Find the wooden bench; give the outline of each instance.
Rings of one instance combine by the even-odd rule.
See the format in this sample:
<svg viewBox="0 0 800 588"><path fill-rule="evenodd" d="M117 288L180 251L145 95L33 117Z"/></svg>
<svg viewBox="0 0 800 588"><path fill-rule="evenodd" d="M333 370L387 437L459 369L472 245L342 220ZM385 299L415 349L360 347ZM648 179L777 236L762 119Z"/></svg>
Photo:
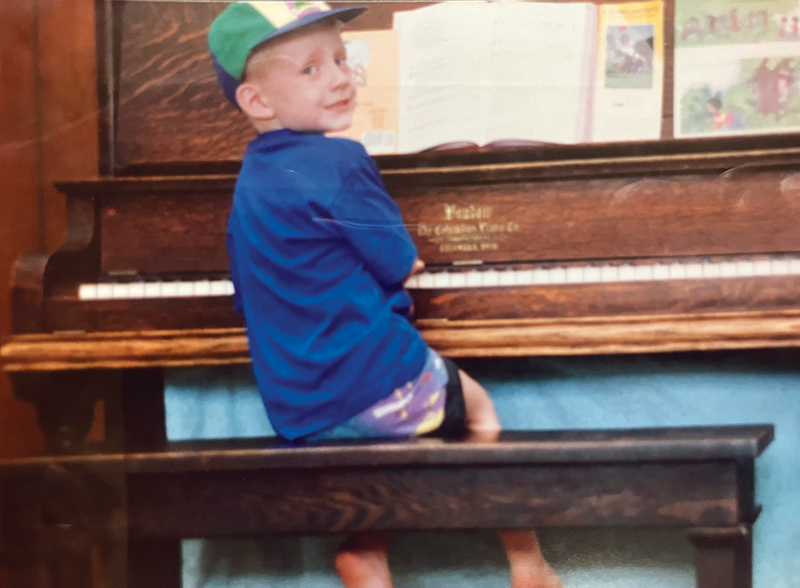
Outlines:
<svg viewBox="0 0 800 588"><path fill-rule="evenodd" d="M495 441L429 439L375 442L349 441L291 445L276 439L175 442L145 452L58 456L0 461L0 537L5 563L12 565L15 585L72 588L93 586L167 588L180 587L180 538L248 536L274 534L306 535L335 534L369 529L414 530L627 526L686 529L696 549L698 588L746 588L751 586L751 527L760 510L754 501L754 460L773 439L772 425L593 431L505 432Z"/></svg>

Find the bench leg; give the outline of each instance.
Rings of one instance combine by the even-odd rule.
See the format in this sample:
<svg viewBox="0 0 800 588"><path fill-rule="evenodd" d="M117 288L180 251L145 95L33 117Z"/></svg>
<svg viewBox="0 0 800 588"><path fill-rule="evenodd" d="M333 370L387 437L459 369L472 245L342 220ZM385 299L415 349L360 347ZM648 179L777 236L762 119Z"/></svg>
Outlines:
<svg viewBox="0 0 800 588"><path fill-rule="evenodd" d="M717 528L695 529L691 531L689 537L695 548L695 557L698 588L752 588L752 547L751 530L749 524L731 528Z"/></svg>
<svg viewBox="0 0 800 588"><path fill-rule="evenodd" d="M128 538L128 588L181 588L182 577L181 572L181 540L170 538L165 539L149 538L142 539Z"/></svg>

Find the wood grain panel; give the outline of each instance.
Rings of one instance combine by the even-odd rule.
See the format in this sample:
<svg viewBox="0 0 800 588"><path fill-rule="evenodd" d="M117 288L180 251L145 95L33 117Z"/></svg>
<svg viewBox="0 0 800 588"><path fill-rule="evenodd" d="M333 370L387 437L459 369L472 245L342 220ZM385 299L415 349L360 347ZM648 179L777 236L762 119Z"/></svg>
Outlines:
<svg viewBox="0 0 800 588"><path fill-rule="evenodd" d="M492 357L547 356L666 352L708 350L800 347L800 309L778 311L673 315L654 315L484 321L420 321L417 326L428 343L442 354L454 357ZM14 336L0 351L4 371L15 372L223 365L250 363L248 341L243 328L172 331L147 331L83 333L79 332Z"/></svg>
<svg viewBox="0 0 800 588"><path fill-rule="evenodd" d="M0 179L5 193L0 203L0 273L11 275L11 266L24 253L40 249L54 249L61 243L65 225L63 198L52 185L54 180L83 178L96 174L97 148L94 12L92 0L19 0L0 4L0 22L4 23L4 33L0 38L0 120ZM23 453L40 450L42 444L32 407L14 400L4 378L0 387L0 452ZM9 333L9 292L6 285L0 292L0 338Z"/></svg>
<svg viewBox="0 0 800 588"><path fill-rule="evenodd" d="M246 143L256 134L249 123L225 98L217 83L208 53L206 36L211 23L227 4L223 2L117 2L114 7L116 12L115 33L119 38L118 116L116 128L116 169L149 162L236 161L241 160ZM389 28L392 10L410 3L371 3L369 15L348 24L348 28Z"/></svg>
<svg viewBox="0 0 800 588"><path fill-rule="evenodd" d="M735 470L731 465L710 463L675 466L650 464L543 467L530 466L472 467L338 468L329 471L285 470L278 477L272 472L249 472L245 478L238 472L140 476L129 479L129 528L131 535L162 536L218 536L267 533L288 534L342 533L369 529L410 530L533 528L552 526L615 526L638 525L657 526L730 525L738 520Z"/></svg>
<svg viewBox="0 0 800 588"><path fill-rule="evenodd" d="M37 55L37 39L35 2L30 0L0 3L0 20L3 24L3 33L0 37L0 153L0 182L3 192L0 202L0 275L4 278L0 285L0 339L4 339L11 331L10 291L7 279L17 258L25 251L35 249L38 243L38 153L35 78ZM41 450L43 444L32 407L19 402L13 397L8 379L3 375L0 379L0 455L18 455Z"/></svg>
<svg viewBox="0 0 800 588"><path fill-rule="evenodd" d="M46 248L52 250L60 246L65 228L64 198L53 185L58 181L95 177L98 171L97 85L94 0L39 0L39 34L42 48L39 65L41 80L40 98L42 103L42 143L44 199L44 215L43 224Z"/></svg>

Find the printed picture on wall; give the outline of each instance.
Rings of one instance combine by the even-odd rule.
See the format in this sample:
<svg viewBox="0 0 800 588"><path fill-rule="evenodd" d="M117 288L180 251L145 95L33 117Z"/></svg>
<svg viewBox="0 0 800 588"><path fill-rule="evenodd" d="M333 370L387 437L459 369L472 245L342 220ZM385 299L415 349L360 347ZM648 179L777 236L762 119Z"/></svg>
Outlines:
<svg viewBox="0 0 800 588"><path fill-rule="evenodd" d="M654 36L654 27L650 24L644 25L616 26L606 26L605 77L605 88L652 88L653 82Z"/></svg>
<svg viewBox="0 0 800 588"><path fill-rule="evenodd" d="M678 0L676 5L675 54L675 137L684 137L800 131L800 1L796 0Z"/></svg>

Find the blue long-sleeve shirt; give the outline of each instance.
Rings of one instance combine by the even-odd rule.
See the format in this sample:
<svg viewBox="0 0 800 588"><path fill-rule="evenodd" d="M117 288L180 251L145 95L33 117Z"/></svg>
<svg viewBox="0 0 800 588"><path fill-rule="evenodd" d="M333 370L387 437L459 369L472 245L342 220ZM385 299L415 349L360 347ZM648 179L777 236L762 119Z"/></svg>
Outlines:
<svg viewBox="0 0 800 588"><path fill-rule="evenodd" d="M274 430L290 440L330 428L353 417L419 374L425 362L427 346L409 320L411 299L401 284L418 254L395 203L384 188L377 166L358 142L283 129L261 134L249 144L236 186L228 230L228 244L237 310L244 315L257 383Z"/></svg>

